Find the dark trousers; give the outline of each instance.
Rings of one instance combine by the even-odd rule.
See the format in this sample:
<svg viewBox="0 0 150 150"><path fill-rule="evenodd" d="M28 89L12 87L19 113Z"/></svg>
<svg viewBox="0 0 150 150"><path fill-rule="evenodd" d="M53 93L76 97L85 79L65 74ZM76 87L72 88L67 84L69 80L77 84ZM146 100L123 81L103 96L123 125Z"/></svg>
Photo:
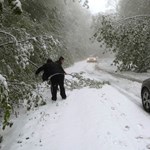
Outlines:
<svg viewBox="0 0 150 150"><path fill-rule="evenodd" d="M64 75L63 74L59 74L54 76L51 78L51 88L52 100L56 100L57 99L57 95L58 85L60 88L60 94L63 99L67 98L66 97L66 95L64 85Z"/></svg>

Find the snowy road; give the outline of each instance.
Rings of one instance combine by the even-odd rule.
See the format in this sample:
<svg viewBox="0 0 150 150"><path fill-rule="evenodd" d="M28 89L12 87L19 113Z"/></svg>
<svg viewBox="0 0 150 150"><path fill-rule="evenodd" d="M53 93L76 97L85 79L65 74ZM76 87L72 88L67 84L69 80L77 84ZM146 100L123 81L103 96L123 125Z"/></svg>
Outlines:
<svg viewBox="0 0 150 150"><path fill-rule="evenodd" d="M114 73L110 71L110 72L100 68L97 68L97 64L92 66L94 67L92 68L96 68L95 69L93 72L93 70L86 69L87 71L87 73L92 74L97 77L100 81L106 80L110 82L111 86L118 90L118 91L127 97L134 103L140 107L142 107L141 100L141 88L142 80L139 80L135 78L135 80L133 77L129 77L115 73ZM94 72L94 74L92 73Z"/></svg>
<svg viewBox="0 0 150 150"><path fill-rule="evenodd" d="M67 99L62 101L59 96L57 102L51 102L49 90L44 90L43 94L49 103L45 106L41 107L34 111L27 113L29 114L16 119L13 128L8 131L3 133L5 140L2 146L2 150L25 150L29 149L36 150L145 150L150 149L150 136L149 132L150 126L150 115L144 111L141 105L140 92L141 84L139 83L120 78L117 78L105 72L95 70L95 64L88 64L85 62L80 62L65 70L67 73L84 71L85 72L84 76L99 81L109 81L111 85L105 85L99 89L90 88L86 87L79 90L67 91ZM69 75L67 78L70 79Z"/></svg>

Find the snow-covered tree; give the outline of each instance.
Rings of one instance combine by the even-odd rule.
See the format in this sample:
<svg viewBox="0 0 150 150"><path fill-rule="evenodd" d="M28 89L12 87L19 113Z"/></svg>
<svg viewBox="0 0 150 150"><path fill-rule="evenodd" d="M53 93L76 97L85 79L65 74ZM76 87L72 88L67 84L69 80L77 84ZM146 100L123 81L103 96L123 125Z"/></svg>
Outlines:
<svg viewBox="0 0 150 150"><path fill-rule="evenodd" d="M22 5L20 1L21 0L7 0L9 4L11 7L12 11L16 14L21 14L22 12ZM0 0L0 10L2 13L4 5L4 0Z"/></svg>
<svg viewBox="0 0 150 150"><path fill-rule="evenodd" d="M107 15L109 16L101 16L100 19L101 20L99 26L96 33L94 34L94 38L95 38L100 42L103 44L106 44L107 50L108 48L116 54L116 57L113 64L117 65L119 70L130 70L138 72L143 72L147 71L150 67L150 58L149 60L150 54L149 48L150 32L149 24L150 22L150 18L147 16L137 16L125 19L120 20L116 17L114 17Z"/></svg>
<svg viewBox="0 0 150 150"><path fill-rule="evenodd" d="M150 30L149 26L150 18L150 12L149 10L150 2L146 0L140 1L142 0L120 0L118 4L118 11L115 15L115 17L112 17L112 15L100 15L95 19L94 28L95 26L95 31L94 38L96 38L100 43L104 45L106 44L106 48L108 51L108 48L115 53L116 58L114 62L114 64L118 66L118 69L123 70L130 70L138 72L142 72L147 71L150 67L150 63L149 59L150 55L149 48Z"/></svg>

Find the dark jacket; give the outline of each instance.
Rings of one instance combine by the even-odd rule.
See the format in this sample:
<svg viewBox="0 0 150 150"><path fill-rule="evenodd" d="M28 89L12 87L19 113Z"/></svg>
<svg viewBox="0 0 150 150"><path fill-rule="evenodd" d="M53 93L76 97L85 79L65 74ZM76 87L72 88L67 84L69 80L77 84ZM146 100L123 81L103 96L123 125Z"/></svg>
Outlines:
<svg viewBox="0 0 150 150"><path fill-rule="evenodd" d="M43 73L42 77L43 81L47 81L49 77L53 75L58 73L63 74L64 74L64 71L62 67L60 67L60 65L58 63L54 62L49 62L51 63L47 63L40 67L39 67L35 73L37 75L41 72L43 71Z"/></svg>
<svg viewBox="0 0 150 150"><path fill-rule="evenodd" d="M41 72L43 71L43 75L42 76L43 81L44 81L48 80L49 76L51 76L52 75L54 71L53 70L53 62L49 63L47 63L40 67L39 67L35 73L37 75Z"/></svg>
<svg viewBox="0 0 150 150"><path fill-rule="evenodd" d="M62 73L66 74L66 73L63 68L62 65L60 58L59 61L58 59L55 63L59 66L60 70Z"/></svg>

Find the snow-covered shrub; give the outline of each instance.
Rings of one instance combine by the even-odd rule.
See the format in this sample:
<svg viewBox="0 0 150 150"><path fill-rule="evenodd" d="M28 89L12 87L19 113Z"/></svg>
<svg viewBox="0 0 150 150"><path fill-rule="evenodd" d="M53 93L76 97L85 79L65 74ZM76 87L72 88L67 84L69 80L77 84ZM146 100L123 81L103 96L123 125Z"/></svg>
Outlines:
<svg viewBox="0 0 150 150"><path fill-rule="evenodd" d="M21 0L8 0L11 6L12 10L15 14L20 14L24 11L22 9L22 5L20 1Z"/></svg>
<svg viewBox="0 0 150 150"><path fill-rule="evenodd" d="M36 91L38 89L35 89L35 92L34 90L31 94L30 92L30 97L26 99L24 99L24 107L25 105L28 111L40 106L46 105L46 101L45 101L40 93Z"/></svg>

